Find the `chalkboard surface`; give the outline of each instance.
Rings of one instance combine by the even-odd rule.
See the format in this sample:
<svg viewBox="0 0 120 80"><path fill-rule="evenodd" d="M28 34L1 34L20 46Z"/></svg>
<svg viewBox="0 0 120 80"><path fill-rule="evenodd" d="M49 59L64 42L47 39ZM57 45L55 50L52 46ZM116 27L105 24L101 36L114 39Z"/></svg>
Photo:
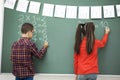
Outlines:
<svg viewBox="0 0 120 80"><path fill-rule="evenodd" d="M10 59L11 50L11 46L13 42L19 39L20 35L20 31L21 25L25 22L29 22L33 24L35 28L34 36L32 40L34 41L39 49L41 48L45 40L46 40L50 43L49 44L48 50L46 54L41 60L39 59L34 58L34 63L35 71L39 73L47 73L52 74L50 73L59 74L73 74L73 57L74 49L73 51L74 45L74 41L75 37L76 27L79 22L86 22L90 21L94 22L95 26L96 26L96 30L95 34L97 39L101 39L104 33L104 28L105 26L109 26L111 29L111 31L107 45L103 49L99 49L99 65L100 73L103 74L107 74L120 75L120 69L119 71L120 65L119 59L120 57L120 39L119 35L120 31L120 18L116 17L115 18L103 19L105 18L93 20L91 19L87 20L73 19L62 18L50 17L45 17L41 15L42 10L41 8L40 14L32 14L27 12L25 13L19 12L14 9L14 10L9 9L5 8L4 21L3 39L2 56L2 72L4 73L11 72L12 70L12 65ZM42 3L46 3L63 5L84 6L94 6L113 5L118 4L120 3L119 0L105 0L107 1L101 0L103 1L99 0L34 0Z"/></svg>

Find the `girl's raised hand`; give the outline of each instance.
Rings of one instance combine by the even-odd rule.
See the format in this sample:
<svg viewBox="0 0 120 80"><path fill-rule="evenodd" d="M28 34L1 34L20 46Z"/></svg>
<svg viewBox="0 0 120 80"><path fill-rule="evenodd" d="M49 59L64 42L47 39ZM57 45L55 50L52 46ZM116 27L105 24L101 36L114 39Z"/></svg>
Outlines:
<svg viewBox="0 0 120 80"><path fill-rule="evenodd" d="M109 27L105 27L105 33L108 34L109 34L110 30L110 28Z"/></svg>

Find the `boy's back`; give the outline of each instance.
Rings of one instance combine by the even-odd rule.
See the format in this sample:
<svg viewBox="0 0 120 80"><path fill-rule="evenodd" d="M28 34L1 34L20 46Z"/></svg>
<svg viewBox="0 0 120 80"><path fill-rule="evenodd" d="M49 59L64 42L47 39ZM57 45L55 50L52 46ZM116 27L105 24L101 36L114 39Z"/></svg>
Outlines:
<svg viewBox="0 0 120 80"><path fill-rule="evenodd" d="M11 58L13 65L13 70L14 68L13 73L13 74L20 77L33 76L34 74L33 68L32 64L33 66L32 57L31 59L32 55L30 51L30 45L33 45L32 41L31 43L27 38L22 38L20 39L13 44L12 49L12 53Z"/></svg>
<svg viewBox="0 0 120 80"><path fill-rule="evenodd" d="M32 38L33 32L33 28L32 24L26 23L24 24L23 25L21 31L22 32L22 36L18 41L14 42L11 48L11 60L13 65L13 69L12 73L16 76L16 80L22 80L20 79L29 80L30 77L30 80L33 80L33 77L35 73L34 71L33 64L33 56L37 57L38 58L42 58L42 55L43 57L47 49L48 44L49 43L45 42L41 50L39 51L36 46L35 43L34 43L31 41L29 40Z"/></svg>

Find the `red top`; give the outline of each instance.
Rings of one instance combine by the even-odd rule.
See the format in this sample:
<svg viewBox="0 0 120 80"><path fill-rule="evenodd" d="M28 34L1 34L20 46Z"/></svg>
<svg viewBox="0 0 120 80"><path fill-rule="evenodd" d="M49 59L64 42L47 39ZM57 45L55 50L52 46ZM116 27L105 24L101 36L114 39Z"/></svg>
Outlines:
<svg viewBox="0 0 120 80"><path fill-rule="evenodd" d="M106 43L108 38L108 34L105 34L102 40L95 40L94 49L93 47L93 52L89 55L87 54L86 47L86 39L87 41L86 37L84 37L80 47L80 54L78 54L74 53L74 73L77 74L86 74L95 73L99 73L98 66L98 48L100 48L104 47Z"/></svg>

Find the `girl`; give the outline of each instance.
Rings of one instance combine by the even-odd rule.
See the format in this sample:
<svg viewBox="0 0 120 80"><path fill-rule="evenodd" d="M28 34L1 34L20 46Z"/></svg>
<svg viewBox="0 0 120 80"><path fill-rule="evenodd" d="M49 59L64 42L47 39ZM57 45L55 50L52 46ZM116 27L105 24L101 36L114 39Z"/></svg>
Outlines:
<svg viewBox="0 0 120 80"><path fill-rule="evenodd" d="M105 29L105 33L102 40L97 40L95 37L94 30L95 32L95 27L93 23L94 22L89 22L85 24L79 24L77 28L75 40L74 51L74 72L76 75L76 80L96 80L97 78L97 74L99 73L98 66L98 48L100 48L104 47L107 41L108 37L108 35L110 31L109 27L106 27Z"/></svg>

